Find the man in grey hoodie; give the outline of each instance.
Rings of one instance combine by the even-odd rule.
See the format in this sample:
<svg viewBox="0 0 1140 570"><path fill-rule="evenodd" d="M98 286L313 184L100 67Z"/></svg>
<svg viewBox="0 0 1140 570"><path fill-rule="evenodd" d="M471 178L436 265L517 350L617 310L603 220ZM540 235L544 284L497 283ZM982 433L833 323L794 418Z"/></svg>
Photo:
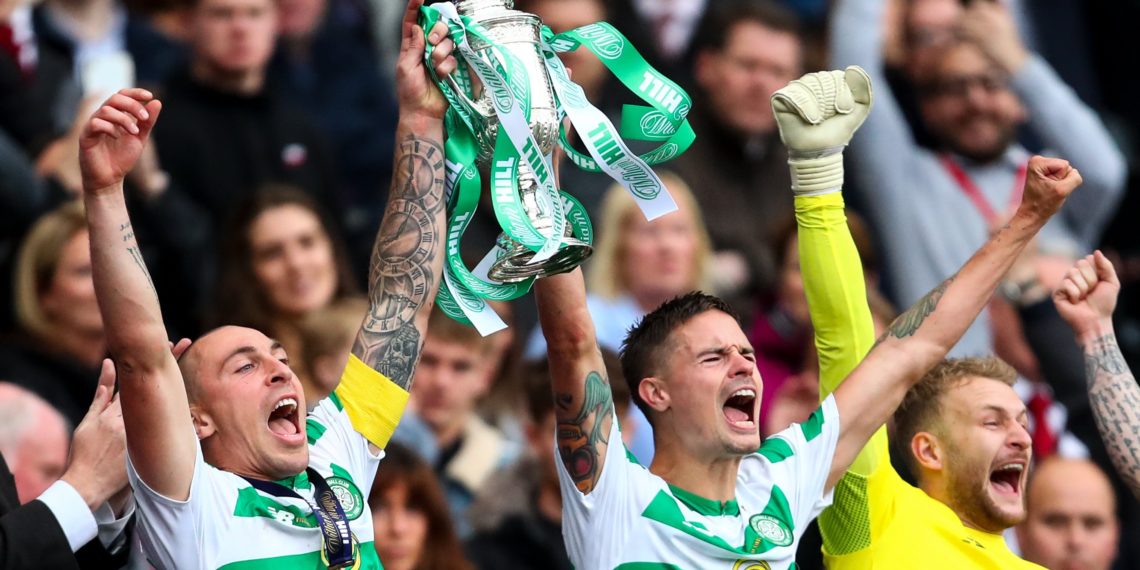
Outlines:
<svg viewBox="0 0 1140 570"><path fill-rule="evenodd" d="M997 2L974 1L965 10L954 38L941 47L924 77L919 77L920 116L940 147L934 151L918 146L884 75L882 44L886 0L839 0L832 19L832 68L859 64L869 73L876 88L876 107L851 144L852 171L872 221L883 236L888 279L899 305L910 305L959 266L986 240L992 228L1000 226L1019 201L1029 153L1016 142L1017 128L1026 121L1049 151L1066 159L1085 174L1084 187L1039 234L1038 245L1042 252L1066 260L1088 253L1095 244L1121 196L1126 174L1126 163L1099 119L1040 57L1025 50L1009 12ZM951 354L959 357L992 352L989 316L984 312Z"/></svg>

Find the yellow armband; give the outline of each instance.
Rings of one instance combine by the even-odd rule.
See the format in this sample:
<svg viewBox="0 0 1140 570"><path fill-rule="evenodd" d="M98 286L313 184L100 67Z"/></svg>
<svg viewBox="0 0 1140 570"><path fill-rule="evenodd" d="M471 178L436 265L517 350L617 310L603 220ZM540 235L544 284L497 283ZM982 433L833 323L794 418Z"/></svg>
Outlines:
<svg viewBox="0 0 1140 570"><path fill-rule="evenodd" d="M391 438L401 418L408 401L409 393L382 374L365 364L354 355L350 357L335 393L355 429L377 447L384 448Z"/></svg>

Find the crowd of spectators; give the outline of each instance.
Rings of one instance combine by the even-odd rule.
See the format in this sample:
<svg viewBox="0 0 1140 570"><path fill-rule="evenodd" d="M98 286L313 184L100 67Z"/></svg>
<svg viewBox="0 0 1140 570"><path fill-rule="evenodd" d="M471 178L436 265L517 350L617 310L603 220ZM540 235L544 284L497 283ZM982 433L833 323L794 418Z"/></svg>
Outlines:
<svg viewBox="0 0 1140 570"><path fill-rule="evenodd" d="M590 306L602 348L616 354L630 325L663 301L697 288L730 301L751 336L764 382L762 429L768 435L805 418L818 404L816 358L799 269L787 160L768 98L804 71L860 65L874 80L875 107L847 154L849 222L864 264L870 306L880 327L963 264L1019 203L1027 158L1035 152L1069 159L1084 175L1084 185L1048 226L956 349L955 355L997 354L1014 366L1032 421L1037 469L1029 484L1029 519L1007 537L1025 557L1052 568L1081 557L1093 568L1140 568L1140 505L1112 470L1089 409L1080 352L1048 297L1074 259L1101 248L1116 262L1123 285L1117 328L1126 357L1140 359L1140 235L1130 223L1140 200L1135 173L1140 123L1119 45L1140 4L1093 0L516 0L518 8L539 14L557 32L605 19L627 35L648 61L689 89L696 142L686 154L658 168L680 210L647 223L630 196L605 177L561 165L563 186L581 199L599 229L594 257L586 266ZM107 348L91 276L89 243L78 193L77 128L100 100L118 88L135 85L153 89L165 107L147 152L126 182L142 260L150 267L171 338L194 337L223 323L254 327L282 342L312 404L333 391L368 303L360 295L390 181L396 113L393 73L402 3L391 0L0 0L0 448L23 502L37 498L68 470L68 433L89 417ZM432 316L407 411L368 499L375 521L375 546L387 569L570 568L560 537L561 506L552 436L557 428L532 301L527 297L498 308L512 328L486 338L438 313ZM597 58L582 49L563 56L577 81L601 110L614 117L630 99ZM653 461L652 428L626 395L614 393L626 446L640 463ZM463 245L468 262L478 261L499 231L491 215L481 211ZM820 568L819 543L805 539L797 567ZM611 353L610 386L625 387Z"/></svg>

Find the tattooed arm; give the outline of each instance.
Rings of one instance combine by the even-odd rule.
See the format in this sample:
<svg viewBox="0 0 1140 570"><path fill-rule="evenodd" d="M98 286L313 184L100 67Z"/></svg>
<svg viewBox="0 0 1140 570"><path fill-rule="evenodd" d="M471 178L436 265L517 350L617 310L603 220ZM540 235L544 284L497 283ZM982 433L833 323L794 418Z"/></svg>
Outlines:
<svg viewBox="0 0 1140 570"><path fill-rule="evenodd" d="M597 341L594 326L586 305L586 292L581 270L577 269L570 273L544 278L535 282L535 293L540 323L546 340L557 422L557 446L564 467L582 493L589 494L597 483L604 467L609 434L614 420L611 389Z"/></svg>
<svg viewBox="0 0 1140 570"><path fill-rule="evenodd" d="M393 179L388 202L374 248L369 277L369 311L355 341L352 354L370 367L380 372L405 391L409 389L433 302L442 274L445 202L443 197L444 185L443 119L448 104L430 79L423 61L425 42L422 30L416 23L423 0L409 0L403 21L401 50L397 65L397 95L400 107ZM436 46L431 57L438 73L444 76L455 69L451 40L446 38L447 26L439 22L431 31L431 43Z"/></svg>
<svg viewBox="0 0 1140 570"><path fill-rule="evenodd" d="M990 299L1001 279L1036 233L1061 206L1066 198L1080 183L1080 175L1063 160L1034 157L1030 162L1024 200L1010 222L977 251L958 273L930 292L896 320L864 360L848 377L835 392L842 428L831 469L828 487L835 484L876 430L883 425L901 402L908 389L949 352Z"/></svg>
<svg viewBox="0 0 1140 570"><path fill-rule="evenodd" d="M401 120L398 129L399 145L396 152L394 177L389 200L374 247L369 276L369 309L351 352L364 363L384 375L405 391L409 389L442 272L445 203L443 197L444 157L442 145L442 121L422 120L416 121Z"/></svg>
<svg viewBox="0 0 1140 570"><path fill-rule="evenodd" d="M1054 295L1054 302L1060 314L1072 328L1078 343L1083 349L1090 402L1096 423L1113 464L1135 496L1140 497L1140 388L1121 352L1113 329L1112 318L1120 288L1120 284L1112 264L1100 251L1074 264Z"/></svg>
<svg viewBox="0 0 1140 570"><path fill-rule="evenodd" d="M385 447L403 413L442 273L445 226L443 119L448 104L430 78L424 62L425 40L423 30L416 24L422 0L408 0L403 22L401 50L397 63L396 88L400 109L392 184L381 225L375 241L369 272L369 308L352 348L352 356L336 392L355 428L368 439L373 450ZM431 30L428 40L434 47L432 61L438 75L445 76L456 68L452 41L447 38L447 26L441 22Z"/></svg>
<svg viewBox="0 0 1140 570"><path fill-rule="evenodd" d="M189 491L196 448L183 379L168 345L158 299L138 247L124 201L123 179L136 163L162 106L145 90L129 89L112 96L89 120L80 138L80 158L88 229L90 237L94 285L107 337L108 347L117 368L128 451L138 473L147 484L162 495L176 499L185 499Z"/></svg>

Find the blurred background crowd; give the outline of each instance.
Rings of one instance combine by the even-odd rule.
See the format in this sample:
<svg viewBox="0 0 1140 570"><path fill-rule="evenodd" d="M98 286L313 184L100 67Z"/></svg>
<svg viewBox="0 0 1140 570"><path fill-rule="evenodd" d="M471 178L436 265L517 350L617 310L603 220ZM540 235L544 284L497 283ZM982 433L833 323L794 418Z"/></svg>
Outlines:
<svg viewBox="0 0 1140 570"><path fill-rule="evenodd" d="M1037 469L1028 491L1029 519L1007 537L1025 557L1055 569L1066 556L1087 559L1087 568L1140 568L1140 506L1112 472L1088 407L1082 355L1050 302L1050 293L1074 258L1101 247L1114 261L1124 284L1115 327L1128 360L1140 357L1140 232L1136 228L1140 81L1125 42L1140 14L1138 0L515 0L559 32L604 19L625 33L648 61L690 90L697 142L686 154L658 169L681 209L650 223L607 177L562 167L563 187L582 200L599 231L595 254L586 267L591 307L615 392L624 388L615 356L627 328L643 314L675 295L700 287L732 302L751 336L764 382L762 429L768 435L804 418L819 404L814 349L799 270L787 160L768 101L773 92L804 72L859 64L875 81L876 107L847 154L849 222L861 253L874 315L881 326L964 263L1016 206L1029 153L1062 156L1081 170L1086 183L1044 231L955 352L958 356L995 352L1015 367L1031 418ZM87 410L107 347L92 284L88 240L78 196L77 127L113 90L133 84L155 90L165 107L145 157L128 178L128 195L139 243L161 299L171 338L192 337L222 323L256 327L284 343L311 404L334 389L367 304L362 297L368 258L390 182L396 113L393 80L401 0L0 0L0 356L0 445L24 501L35 497L63 472L70 432ZM440 315L433 316L404 422L379 472L370 500L381 559L390 570L569 568L560 535L561 504L551 437L556 427L533 305L527 298L497 308L512 327L487 338ZM563 57L595 105L615 118L630 97L595 57L581 49ZM615 395L629 450L644 465L653 459L652 433L625 393ZM499 233L492 215L483 212L463 243L464 256L473 267ZM820 568L819 543L804 539L798 567Z"/></svg>

